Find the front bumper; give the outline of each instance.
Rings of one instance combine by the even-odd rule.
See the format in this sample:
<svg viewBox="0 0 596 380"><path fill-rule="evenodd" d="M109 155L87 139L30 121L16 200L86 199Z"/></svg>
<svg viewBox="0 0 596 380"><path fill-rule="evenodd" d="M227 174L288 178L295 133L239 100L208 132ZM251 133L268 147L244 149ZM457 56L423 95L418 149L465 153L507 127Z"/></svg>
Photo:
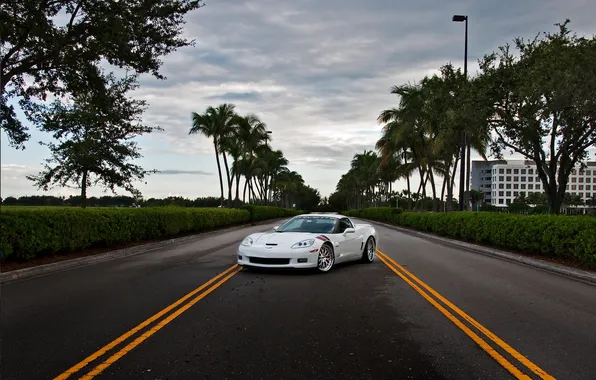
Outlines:
<svg viewBox="0 0 596 380"><path fill-rule="evenodd" d="M237 265L264 268L316 268L318 261L318 248L312 247L300 249L280 249L275 247L271 250L261 246L249 247L240 245L237 251Z"/></svg>

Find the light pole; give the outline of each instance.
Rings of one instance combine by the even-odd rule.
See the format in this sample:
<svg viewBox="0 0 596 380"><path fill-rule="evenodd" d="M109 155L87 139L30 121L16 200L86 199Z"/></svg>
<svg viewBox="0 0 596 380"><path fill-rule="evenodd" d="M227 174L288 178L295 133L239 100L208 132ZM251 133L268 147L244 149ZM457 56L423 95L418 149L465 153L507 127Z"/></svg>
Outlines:
<svg viewBox="0 0 596 380"><path fill-rule="evenodd" d="M458 204L459 211L463 211L464 209L465 188L466 166L466 152L467 138L465 128L462 128L460 136L461 151L460 156L460 177L459 206ZM453 22L465 22L465 36L464 59L464 77L467 82L467 64L468 42L468 15L454 15L452 19Z"/></svg>
<svg viewBox="0 0 596 380"><path fill-rule="evenodd" d="M265 205L268 205L269 201L269 191L270 191L269 187L270 183L269 174L270 165L269 158L269 149L266 149L266 155L267 153L266 162L266 166L267 164L266 171L266 178L265 199ZM265 138L266 146L267 148L268 146L268 141L269 137L272 133L272 131L268 130L267 129Z"/></svg>

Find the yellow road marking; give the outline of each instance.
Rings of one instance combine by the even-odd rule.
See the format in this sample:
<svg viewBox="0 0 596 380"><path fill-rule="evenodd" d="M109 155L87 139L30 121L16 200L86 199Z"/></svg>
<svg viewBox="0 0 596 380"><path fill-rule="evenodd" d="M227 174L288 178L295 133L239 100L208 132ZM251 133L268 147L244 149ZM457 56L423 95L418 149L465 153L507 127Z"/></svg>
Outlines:
<svg viewBox="0 0 596 380"><path fill-rule="evenodd" d="M62 380L66 379L106 353L110 350L130 337L179 305L216 281L223 276L237 269L238 265L234 263L234 265L202 285L181 298L177 301L154 315L100 349L53 379L54 380Z"/></svg>
<svg viewBox="0 0 596 380"><path fill-rule="evenodd" d="M79 379L83 380L88 380L92 379L144 341L165 326L207 295L213 291L242 270L242 268L239 268L226 276L210 288L186 304L137 338L119 351L97 366L90 372Z"/></svg>
<svg viewBox="0 0 596 380"><path fill-rule="evenodd" d="M386 254L380 251L379 251L384 257L409 276L442 302L479 330L491 340L497 344L508 353L524 365L541 378L547 380L555 380L555 378L547 373L527 358L494 334L488 329L482 325L478 321L471 317L444 297L390 257Z"/></svg>
<svg viewBox="0 0 596 380"><path fill-rule="evenodd" d="M420 288L392 266L389 263L382 255L378 255L379 259L390 269L394 272L413 288L452 322L458 327L501 365L514 376L518 379L531 380L531 378L523 373L494 349L486 342L454 316L447 310Z"/></svg>
<svg viewBox="0 0 596 380"><path fill-rule="evenodd" d="M520 353L514 349L481 324L441 295L390 257L381 251L377 249L380 258L384 258L385 260L390 262L423 287L429 292L479 330L508 353L533 372L545 380L555 380L555 378L547 373ZM404 279L404 276L395 269L384 262L388 266L401 277L412 286L417 286L412 284L409 280Z"/></svg>

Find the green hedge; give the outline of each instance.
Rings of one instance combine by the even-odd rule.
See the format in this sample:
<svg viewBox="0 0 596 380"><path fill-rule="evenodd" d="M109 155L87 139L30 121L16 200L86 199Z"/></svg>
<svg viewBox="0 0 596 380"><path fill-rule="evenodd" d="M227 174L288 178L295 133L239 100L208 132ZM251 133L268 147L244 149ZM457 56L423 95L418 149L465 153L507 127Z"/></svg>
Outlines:
<svg viewBox="0 0 596 380"><path fill-rule="evenodd" d="M362 210L352 210L345 213L346 215L398 225L474 243L480 243L508 249L520 250L547 256L570 258L577 260L589 267L596 267L596 217L587 216L547 215L523 215L487 212L461 212L439 213L424 212L418 213L388 208L370 208Z"/></svg>
<svg viewBox="0 0 596 380"><path fill-rule="evenodd" d="M304 213L300 210L282 208L270 206L260 206L246 205L239 208L245 210L246 210L250 213L252 222L256 222L269 219L287 217L291 217Z"/></svg>
<svg viewBox="0 0 596 380"><path fill-rule="evenodd" d="M290 211L281 208L256 206L249 209L158 207L152 208L93 208L47 207L2 207L0 214L0 260L15 260L31 259L41 256L81 250L92 247L108 247L120 244L170 237L187 233L198 233L221 227L243 224L280 217L290 216L294 210Z"/></svg>

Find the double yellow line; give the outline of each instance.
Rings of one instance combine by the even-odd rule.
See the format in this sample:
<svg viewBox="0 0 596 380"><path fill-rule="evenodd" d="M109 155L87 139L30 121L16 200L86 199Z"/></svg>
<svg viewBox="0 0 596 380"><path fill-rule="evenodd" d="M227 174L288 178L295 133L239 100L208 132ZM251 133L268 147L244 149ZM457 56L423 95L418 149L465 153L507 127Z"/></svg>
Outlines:
<svg viewBox="0 0 596 380"><path fill-rule="evenodd" d="M555 378L547 373L520 353L514 349L477 321L446 299L433 289L386 254L377 249L377 255L384 264L415 290L475 342L486 352L517 379L522 379L531 380L531 378L520 370L502 355L498 352L488 343L438 302L431 295L440 301L463 319L469 323L506 352L542 379L554 380Z"/></svg>
<svg viewBox="0 0 596 380"><path fill-rule="evenodd" d="M174 309L184 303L184 305L153 326L124 347L96 366L84 376L78 378L88 380L92 379L144 341L169 323L242 270L242 268L235 264L199 287L184 296L174 303L165 308L111 342L61 374L54 378L54 380L63 380L80 371L89 364L98 359L117 346Z"/></svg>

